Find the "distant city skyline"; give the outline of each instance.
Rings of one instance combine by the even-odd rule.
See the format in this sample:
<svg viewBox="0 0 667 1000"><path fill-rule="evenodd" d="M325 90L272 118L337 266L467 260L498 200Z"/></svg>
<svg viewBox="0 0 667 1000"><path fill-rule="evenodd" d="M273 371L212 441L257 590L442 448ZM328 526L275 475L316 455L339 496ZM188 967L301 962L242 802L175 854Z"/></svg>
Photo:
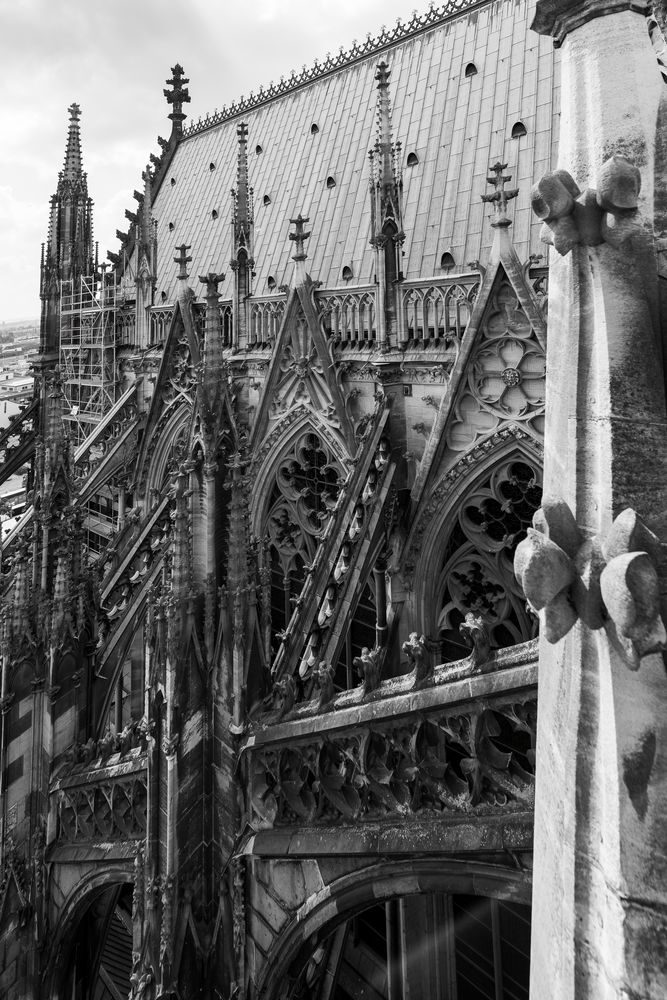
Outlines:
<svg viewBox="0 0 667 1000"><path fill-rule="evenodd" d="M165 0L119 1L113 5L81 5L74 0L53 4L45 0L24 0L19 5L0 0L4 40L4 139L0 153L0 320L7 322L28 321L39 315L39 250L47 236L49 199L55 191L65 149L69 104L76 101L82 108L81 129L84 168L94 206L94 234L103 260L108 250L117 250L116 229L126 230L125 209L134 209L133 190L141 187L141 172L151 153L158 153L157 135L169 135L168 107L162 93L172 65L180 61L190 81L187 123L316 60L395 23L398 17L408 21L413 9L401 0L338 0L334 5L322 0L258 0L256 4L218 6L203 0L192 0L186 5Z"/></svg>

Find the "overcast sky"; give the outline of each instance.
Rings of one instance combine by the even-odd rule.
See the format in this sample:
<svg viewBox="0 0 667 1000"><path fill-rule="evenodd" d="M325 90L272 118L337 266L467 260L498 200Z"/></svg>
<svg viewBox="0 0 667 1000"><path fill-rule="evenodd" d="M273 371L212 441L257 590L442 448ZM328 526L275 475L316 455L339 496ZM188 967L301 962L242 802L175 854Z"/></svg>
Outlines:
<svg viewBox="0 0 667 1000"><path fill-rule="evenodd" d="M5 123L0 151L0 321L38 317L40 244L46 240L49 197L54 193L65 150L69 104L76 101L82 108L81 130L84 165L94 206L95 239L99 241L101 258L109 249L118 250L115 229L126 230L125 208L135 209L132 190L141 188L141 172L151 152L159 153L156 135L169 136L168 107L162 93L171 66L180 61L189 79L188 122L312 61L394 23L399 16L408 20L414 6L395 0L142 0L0 0L0 20Z"/></svg>

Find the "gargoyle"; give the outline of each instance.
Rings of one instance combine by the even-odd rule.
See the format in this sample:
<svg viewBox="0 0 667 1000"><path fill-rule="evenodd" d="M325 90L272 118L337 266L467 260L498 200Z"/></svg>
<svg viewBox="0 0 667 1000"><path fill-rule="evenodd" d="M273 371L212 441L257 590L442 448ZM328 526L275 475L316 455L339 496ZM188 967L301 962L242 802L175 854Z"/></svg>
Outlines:
<svg viewBox="0 0 667 1000"><path fill-rule="evenodd" d="M487 625L481 617L468 612L459 627L459 631L464 637L472 642L472 650L470 657L474 669L480 669L482 665L488 662L491 656L490 634Z"/></svg>
<svg viewBox="0 0 667 1000"><path fill-rule="evenodd" d="M363 647L361 651L361 656L353 658L353 664L362 680L364 691L364 696L367 696L378 688L381 680L381 649L376 646L372 651L367 647Z"/></svg>
<svg viewBox="0 0 667 1000"><path fill-rule="evenodd" d="M329 710L333 701L335 694L333 679L334 675L334 668L325 661L321 661L318 668L317 677L320 688L317 710L323 712Z"/></svg>
<svg viewBox="0 0 667 1000"><path fill-rule="evenodd" d="M425 685L432 679L434 668L430 660L426 655L426 640L424 635L419 636L417 632L411 632L407 640L402 645L402 652L406 654L411 669L415 674L414 686L417 688Z"/></svg>

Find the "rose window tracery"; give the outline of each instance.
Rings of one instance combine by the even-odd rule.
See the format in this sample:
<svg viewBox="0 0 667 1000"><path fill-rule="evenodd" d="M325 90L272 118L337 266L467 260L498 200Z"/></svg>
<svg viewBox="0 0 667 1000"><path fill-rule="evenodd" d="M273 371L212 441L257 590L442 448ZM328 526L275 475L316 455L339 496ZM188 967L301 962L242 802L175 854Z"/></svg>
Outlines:
<svg viewBox="0 0 667 1000"><path fill-rule="evenodd" d="M484 483L467 496L461 506L445 552L438 587L440 612L438 622L445 659L455 659L466 655L466 648L458 632L459 626L469 612L481 617L489 628L492 646L501 647L524 641L534 634L537 621L527 613L524 596L513 572L513 555L541 501L541 475L536 465L524 459L517 459L499 465Z"/></svg>

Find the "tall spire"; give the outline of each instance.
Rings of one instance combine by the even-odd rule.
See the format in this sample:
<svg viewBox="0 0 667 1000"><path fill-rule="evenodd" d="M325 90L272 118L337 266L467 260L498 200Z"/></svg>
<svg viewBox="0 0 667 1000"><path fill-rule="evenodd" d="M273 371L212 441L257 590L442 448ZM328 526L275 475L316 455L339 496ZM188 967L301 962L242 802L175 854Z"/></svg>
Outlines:
<svg viewBox="0 0 667 1000"><path fill-rule="evenodd" d="M74 102L68 109L70 117L63 169L59 172L57 189L50 201L49 226L46 246L42 256L40 290L42 309L40 336L40 352L43 357L57 355L59 338L58 298L62 281L76 282L80 277L94 273L95 264L93 243L92 200L88 197L87 178L82 166L80 131L80 106Z"/></svg>
<svg viewBox="0 0 667 1000"><path fill-rule="evenodd" d="M399 319L397 314L395 298L395 283L402 280L401 261L401 247L405 239L402 216L402 175L399 161L401 146L399 142L394 143L392 134L391 109L389 90L389 69L383 60L378 66L376 77L378 94L377 103L377 139L374 147L369 153L371 170L370 185L371 217L371 236L370 241L376 252L376 278L378 285L378 339L381 349L386 350L398 333Z"/></svg>
<svg viewBox="0 0 667 1000"><path fill-rule="evenodd" d="M377 137L375 145L369 154L371 162L371 176L372 242L383 234L387 235L387 229L391 229L391 235L402 242L404 235L402 228L402 174L399 162L401 143L393 141L389 87L390 70L384 61L379 64L376 76L378 93L377 106Z"/></svg>
<svg viewBox="0 0 667 1000"><path fill-rule="evenodd" d="M249 186L248 177L247 144L248 125L241 122L237 127L238 144L237 167L237 183L236 188L232 190L233 214L232 222L233 234L234 260L239 261L239 252L244 251L252 268L253 262L252 258L253 218L252 190Z"/></svg>
<svg viewBox="0 0 667 1000"><path fill-rule="evenodd" d="M76 103L72 103L68 109L70 117L68 137L63 170L60 176L63 181L72 183L82 180L85 184L85 177L82 166L79 120L81 112L80 106Z"/></svg>
<svg viewBox="0 0 667 1000"><path fill-rule="evenodd" d="M237 127L238 144L236 188L232 190L232 241L233 251L230 263L234 275L232 345L235 350L240 343L247 344L248 319L248 300L251 293L251 280L253 276L254 261L253 257L254 225L252 193L248 178L247 143L248 126L241 122Z"/></svg>

